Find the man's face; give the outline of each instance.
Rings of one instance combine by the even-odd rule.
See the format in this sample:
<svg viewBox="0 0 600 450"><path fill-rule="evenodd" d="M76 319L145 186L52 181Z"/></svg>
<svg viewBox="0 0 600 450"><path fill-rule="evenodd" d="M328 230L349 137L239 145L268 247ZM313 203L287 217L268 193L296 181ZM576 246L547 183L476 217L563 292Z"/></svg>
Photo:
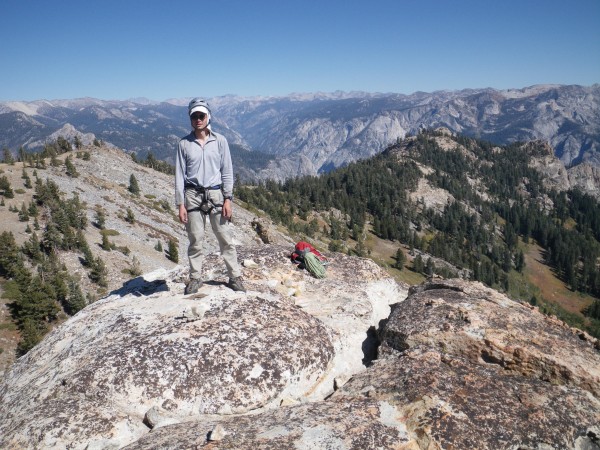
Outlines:
<svg viewBox="0 0 600 450"><path fill-rule="evenodd" d="M197 111L193 113L190 117L191 123L194 130L200 129L200 130L204 128L208 125L208 116L206 113Z"/></svg>

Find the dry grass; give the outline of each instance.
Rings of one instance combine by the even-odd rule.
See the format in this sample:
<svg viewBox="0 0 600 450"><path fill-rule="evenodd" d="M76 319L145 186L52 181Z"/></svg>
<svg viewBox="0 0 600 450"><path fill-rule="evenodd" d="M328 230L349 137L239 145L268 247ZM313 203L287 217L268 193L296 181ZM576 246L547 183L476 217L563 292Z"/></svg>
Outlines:
<svg viewBox="0 0 600 450"><path fill-rule="evenodd" d="M573 292L560 280L555 275L551 268L543 263L543 250L538 244L529 244L525 246L525 260L526 266L524 270L524 274L533 284L539 288L543 299L548 302L554 303L559 305L568 312L582 316L581 310L592 303L593 298L589 296Z"/></svg>
<svg viewBox="0 0 600 450"><path fill-rule="evenodd" d="M406 247L402 245L407 260L402 271L391 266L395 263L395 257L397 250L400 245L399 243L381 239L369 232L367 235L366 245L371 251L369 257L380 266L384 268L391 276L398 281L404 282L410 285L416 285L421 283L426 279L422 274L416 273L409 269L411 259Z"/></svg>

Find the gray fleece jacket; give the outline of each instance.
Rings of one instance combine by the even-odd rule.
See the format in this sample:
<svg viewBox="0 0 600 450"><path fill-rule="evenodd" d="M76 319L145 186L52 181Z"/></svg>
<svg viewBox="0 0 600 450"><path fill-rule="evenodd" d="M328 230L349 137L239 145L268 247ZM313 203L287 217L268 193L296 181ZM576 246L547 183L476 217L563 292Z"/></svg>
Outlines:
<svg viewBox="0 0 600 450"><path fill-rule="evenodd" d="M187 186L203 187L205 188L220 185L225 197L231 196L233 189L233 172L230 152L227 140L223 135L211 131L210 135L203 148L196 138L194 132L181 139L178 146L176 157L175 188L175 202L177 206L185 202L184 191Z"/></svg>

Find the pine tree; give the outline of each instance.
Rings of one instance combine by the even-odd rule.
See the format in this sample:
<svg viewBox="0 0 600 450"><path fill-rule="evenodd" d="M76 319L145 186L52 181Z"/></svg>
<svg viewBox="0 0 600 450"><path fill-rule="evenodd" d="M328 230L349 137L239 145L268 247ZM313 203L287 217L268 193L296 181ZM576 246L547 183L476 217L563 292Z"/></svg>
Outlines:
<svg viewBox="0 0 600 450"><path fill-rule="evenodd" d="M356 255L360 257L364 257L368 255L370 251L369 250L365 244L365 241L361 234L353 250Z"/></svg>
<svg viewBox="0 0 600 450"><path fill-rule="evenodd" d="M55 153L52 153L50 157L50 163L52 167L58 167L60 166L60 162Z"/></svg>
<svg viewBox="0 0 600 450"><path fill-rule="evenodd" d="M80 175L79 174L71 160L70 156L68 156L65 160L66 174L71 177L76 178Z"/></svg>
<svg viewBox="0 0 600 450"><path fill-rule="evenodd" d="M16 266L19 265L20 260L19 255L19 250L12 232L5 231L0 234L0 276L13 277Z"/></svg>
<svg viewBox="0 0 600 450"><path fill-rule="evenodd" d="M15 161L11 152L8 148L4 148L3 151L3 155L4 159L3 162L10 165L14 165Z"/></svg>
<svg viewBox="0 0 600 450"><path fill-rule="evenodd" d="M522 250L519 250L516 256L515 265L515 270L521 274L525 266L525 261L524 254Z"/></svg>
<svg viewBox="0 0 600 450"><path fill-rule="evenodd" d="M422 257L419 253L413 260L413 270L418 273L423 273L424 269L424 265Z"/></svg>
<svg viewBox="0 0 600 450"><path fill-rule="evenodd" d="M97 209L95 218L96 222L95 224L98 229L103 230L105 229L105 225L106 219L105 212L101 209Z"/></svg>
<svg viewBox="0 0 600 450"><path fill-rule="evenodd" d="M82 265L88 267L92 267L94 262L94 257L92 252L87 241L84 236L82 230L78 230L76 238L77 242L77 246L83 255L83 260L81 261Z"/></svg>
<svg viewBox="0 0 600 450"><path fill-rule="evenodd" d="M49 222L47 225L42 237L42 248L47 255L53 252L62 245L62 237L59 231L53 222Z"/></svg>
<svg viewBox="0 0 600 450"><path fill-rule="evenodd" d="M175 263L178 263L179 259L178 252L178 247L176 242L173 238L169 240L168 251L168 259Z"/></svg>
<svg viewBox="0 0 600 450"><path fill-rule="evenodd" d="M397 250L395 257L395 262L393 266L397 269L399 270L403 270L405 262L406 262L406 258L400 246Z"/></svg>
<svg viewBox="0 0 600 450"><path fill-rule="evenodd" d="M39 211L38 210L37 205L33 202L32 201L29 205L28 209L27 211L29 216L34 217L36 217L37 216Z"/></svg>
<svg viewBox="0 0 600 450"><path fill-rule="evenodd" d="M2 195L6 198L14 198L14 193L12 188L10 184L10 182L6 176L2 176L1 178L0 176L0 195Z"/></svg>
<svg viewBox="0 0 600 450"><path fill-rule="evenodd" d="M29 220L28 210L27 209L24 202L23 203L18 215L19 221L25 222Z"/></svg>
<svg viewBox="0 0 600 450"><path fill-rule="evenodd" d="M41 251L41 247L39 239L37 233L33 232L28 240L22 245L22 249L23 253L31 259L35 263L40 263L43 259L43 252Z"/></svg>
<svg viewBox="0 0 600 450"><path fill-rule="evenodd" d="M18 344L17 349L17 354L21 356L24 355L42 340L47 331L44 323L37 323L33 320L28 318L24 319L19 329L20 329L21 339Z"/></svg>
<svg viewBox="0 0 600 450"><path fill-rule="evenodd" d="M18 151L18 159L19 161L24 163L29 160L31 163L31 159L23 147L21 146Z"/></svg>
<svg viewBox="0 0 600 450"><path fill-rule="evenodd" d="M56 146L58 149L58 151L61 155L62 153L71 152L73 149L71 143L66 139L62 136L59 136L56 140Z"/></svg>
<svg viewBox="0 0 600 450"><path fill-rule="evenodd" d="M508 272L511 270L512 266L512 255L509 249L505 248L503 253L502 268L503 271Z"/></svg>
<svg viewBox="0 0 600 450"><path fill-rule="evenodd" d="M74 197L66 201L65 208L68 217L69 225L76 229L85 229L87 226L87 216L85 212L85 208L81 204L79 197L75 192Z"/></svg>
<svg viewBox="0 0 600 450"><path fill-rule="evenodd" d="M131 174L130 179L130 181L128 189L132 194L137 196L140 194L140 190L138 182L134 174Z"/></svg>
<svg viewBox="0 0 600 450"><path fill-rule="evenodd" d="M108 236L106 233L102 233L102 239L101 248L106 251L111 251L113 246L109 240Z"/></svg>
<svg viewBox="0 0 600 450"><path fill-rule="evenodd" d="M60 303L65 304L69 291L67 284L65 280L68 276L65 266L58 264L58 261L55 261L50 264L50 272L48 275L48 281L52 286L54 290L55 294L54 299Z"/></svg>
<svg viewBox="0 0 600 450"><path fill-rule="evenodd" d="M30 319L36 323L43 323L55 320L59 311L59 308L56 302L56 292L51 283L46 282L39 276L34 276L30 281L26 287L20 285L20 288L23 293L16 302L16 310L18 318L18 323L22 324L25 319Z"/></svg>
<svg viewBox="0 0 600 450"><path fill-rule="evenodd" d="M69 280L69 292L68 296L64 305L65 311L70 315L74 315L86 306L86 300L84 296L78 283L73 280Z"/></svg>
<svg viewBox="0 0 600 450"><path fill-rule="evenodd" d="M125 221L131 224L135 223L135 217L133 211L128 207L126 211Z"/></svg>
<svg viewBox="0 0 600 450"><path fill-rule="evenodd" d="M428 276L433 276L435 272L435 265L432 258L430 258L432 257L428 258L426 263L425 272Z"/></svg>
<svg viewBox="0 0 600 450"><path fill-rule="evenodd" d="M155 250L159 252L163 252L163 248L162 244L160 240L158 240L157 243L154 248L155 248Z"/></svg>
<svg viewBox="0 0 600 450"><path fill-rule="evenodd" d="M108 272L105 264L103 260L99 257L94 259L94 261L89 276L90 280L102 287L107 287L108 285L107 280Z"/></svg>
<svg viewBox="0 0 600 450"><path fill-rule="evenodd" d="M41 169L45 168L45 161L43 157L40 153L35 153L34 157L33 155L34 163L34 167L37 168ZM35 171L34 170L34 175L37 176Z"/></svg>

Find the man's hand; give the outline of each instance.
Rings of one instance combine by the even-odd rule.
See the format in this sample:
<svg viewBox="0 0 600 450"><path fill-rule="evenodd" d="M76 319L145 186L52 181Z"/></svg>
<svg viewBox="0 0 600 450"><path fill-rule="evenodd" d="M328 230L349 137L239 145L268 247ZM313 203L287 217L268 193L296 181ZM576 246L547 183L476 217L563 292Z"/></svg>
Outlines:
<svg viewBox="0 0 600 450"><path fill-rule="evenodd" d="M229 199L225 199L223 204L222 211L222 215L225 219L230 220L231 220L232 214L232 201Z"/></svg>
<svg viewBox="0 0 600 450"><path fill-rule="evenodd" d="M179 219L181 223L187 224L188 220L188 217L187 210L184 204L180 204L179 207Z"/></svg>

